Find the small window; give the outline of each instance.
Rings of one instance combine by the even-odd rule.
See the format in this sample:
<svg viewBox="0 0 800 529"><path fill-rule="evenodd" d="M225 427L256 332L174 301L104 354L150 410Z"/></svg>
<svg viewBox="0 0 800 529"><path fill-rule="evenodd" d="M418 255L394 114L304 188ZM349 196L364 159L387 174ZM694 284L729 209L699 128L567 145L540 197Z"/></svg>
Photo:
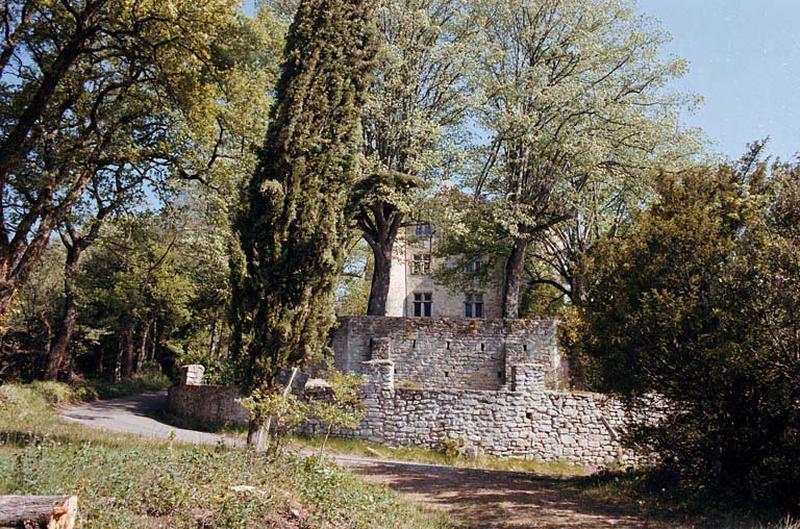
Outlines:
<svg viewBox="0 0 800 529"><path fill-rule="evenodd" d="M484 266L483 259L476 259L471 261L465 265L464 270L465 275L473 275L477 274L481 272Z"/></svg>
<svg viewBox="0 0 800 529"><path fill-rule="evenodd" d="M414 298L413 305L414 317L423 317L430 318L432 315L432 293L415 293Z"/></svg>
<svg viewBox="0 0 800 529"><path fill-rule="evenodd" d="M429 275L431 272L431 258L430 254L414 254L411 267L411 275Z"/></svg>
<svg viewBox="0 0 800 529"><path fill-rule="evenodd" d="M484 309L483 294L477 293L474 293L465 295L465 318L483 318Z"/></svg>
<svg viewBox="0 0 800 529"><path fill-rule="evenodd" d="M420 224L415 227L415 234L418 236L432 235L432 226L429 224Z"/></svg>

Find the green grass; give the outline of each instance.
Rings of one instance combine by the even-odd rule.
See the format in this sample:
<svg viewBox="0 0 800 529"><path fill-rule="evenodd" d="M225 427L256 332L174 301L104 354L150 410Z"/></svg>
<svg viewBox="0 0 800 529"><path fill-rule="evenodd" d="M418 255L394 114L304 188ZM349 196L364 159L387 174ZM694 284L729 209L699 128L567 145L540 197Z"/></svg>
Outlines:
<svg viewBox="0 0 800 529"><path fill-rule="evenodd" d="M82 387L89 392L93 392L96 397L100 399L111 399L120 397L165 389L171 385L170 379L160 371L154 370L149 371L145 370L130 377L117 382L99 379L91 379L78 389Z"/></svg>
<svg viewBox="0 0 800 529"><path fill-rule="evenodd" d="M494 457L480 454L476 459L449 455L443 451L414 447L391 448L384 445L364 441L329 438L324 451L331 453L371 458L451 466L462 468L497 470L534 473L560 477L586 476L589 472L587 468L566 462L544 462L533 460ZM293 437L293 442L297 445L318 451L322 438Z"/></svg>
<svg viewBox="0 0 800 529"><path fill-rule="evenodd" d="M204 527L227 528L267 527L282 528L353 528L442 529L454 527L445 514L426 512L403 501L386 487L369 485L326 460L289 455L272 458L247 451L226 449L221 447L193 447L105 433L63 421L52 411L52 403L70 399L68 390L56 387L7 385L0 388L0 494L77 494L80 498L80 528L189 528Z"/></svg>

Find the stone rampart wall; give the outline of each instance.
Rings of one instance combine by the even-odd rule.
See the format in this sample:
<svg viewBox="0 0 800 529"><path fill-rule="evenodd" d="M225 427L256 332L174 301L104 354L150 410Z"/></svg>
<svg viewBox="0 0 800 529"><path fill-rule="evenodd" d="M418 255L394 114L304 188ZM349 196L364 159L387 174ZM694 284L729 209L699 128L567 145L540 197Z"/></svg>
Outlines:
<svg viewBox="0 0 800 529"><path fill-rule="evenodd" d="M522 363L538 363L546 366L549 387L561 387L563 381L561 361L557 339L557 321L513 320L418 319L370 317L348 317L342 318L333 340L336 367L340 370L362 372L362 362L390 358L395 362L397 380L425 388L447 388L452 387L477 390L500 390L511 376L509 366Z"/></svg>
<svg viewBox="0 0 800 529"><path fill-rule="evenodd" d="M368 362L364 367L370 379L364 390L364 401L367 407L365 419L357 430L334 432L339 437L362 439L397 446L440 447L446 439L460 440L482 452L496 456L525 458L552 462L565 461L577 464L596 465L634 461L634 455L622 447L618 437L625 424L625 411L619 403L601 395L545 390L541 365L514 365L514 377L510 388L497 391L409 389L395 388L393 362L384 360ZM306 434L324 433L325 426L311 422L306 425ZM325 390L317 390L310 398L327 398Z"/></svg>
<svg viewBox="0 0 800 529"><path fill-rule="evenodd" d="M546 390L545 369L541 364L520 363L509 366L510 378L505 386L498 390L404 388L398 386L394 360L384 359L364 362L360 370L367 375L367 381L360 391L367 412L361 424L356 430L334 432L335 436L373 441L395 446L414 446L437 448L447 439L464 441L471 448L491 455L590 465L604 465L614 462L632 462L636 458L622 447L619 436L626 422L626 412L619 402L602 395ZM198 376L193 365L184 371L181 384L170 389L169 406L171 412L209 425L246 424L247 413L235 400L240 396L236 387L202 386L202 373ZM305 395L308 399L330 399L330 389L324 386L306 388ZM310 420L301 430L309 435L326 431L325 425ZM379 341L375 354L385 354L388 343Z"/></svg>

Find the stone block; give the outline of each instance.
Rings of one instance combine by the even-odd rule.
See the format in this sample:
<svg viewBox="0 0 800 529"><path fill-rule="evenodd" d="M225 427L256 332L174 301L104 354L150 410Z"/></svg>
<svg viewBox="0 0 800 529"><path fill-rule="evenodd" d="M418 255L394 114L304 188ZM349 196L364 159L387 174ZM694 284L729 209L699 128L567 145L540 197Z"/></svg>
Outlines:
<svg viewBox="0 0 800 529"><path fill-rule="evenodd" d="M195 365L184 365L179 368L179 385L190 386L198 386L203 385L203 380L205 368L203 365L193 364Z"/></svg>

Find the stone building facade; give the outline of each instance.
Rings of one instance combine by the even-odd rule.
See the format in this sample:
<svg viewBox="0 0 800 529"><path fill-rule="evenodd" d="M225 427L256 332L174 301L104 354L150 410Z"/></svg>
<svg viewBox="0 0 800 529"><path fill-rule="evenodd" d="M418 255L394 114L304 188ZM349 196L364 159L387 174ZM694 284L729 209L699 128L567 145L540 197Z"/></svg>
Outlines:
<svg viewBox="0 0 800 529"><path fill-rule="evenodd" d="M405 227L396 241L390 276L390 284L385 316L394 317L419 318L500 319L502 308L500 290L502 270L490 270L488 281L473 281L466 287L455 288L435 281L434 272L443 265L456 266L457 259L446 259L434 256L436 240L431 224ZM487 266L484 260L479 259L463 265L465 278L475 272L476 268Z"/></svg>

